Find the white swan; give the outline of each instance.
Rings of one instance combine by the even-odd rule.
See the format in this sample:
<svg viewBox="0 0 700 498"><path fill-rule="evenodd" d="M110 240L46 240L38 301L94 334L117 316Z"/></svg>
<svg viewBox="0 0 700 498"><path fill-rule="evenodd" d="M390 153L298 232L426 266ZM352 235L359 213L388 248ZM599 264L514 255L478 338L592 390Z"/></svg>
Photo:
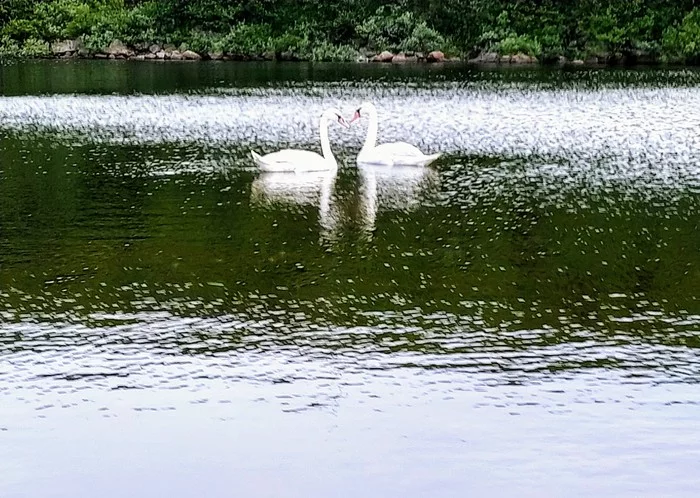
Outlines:
<svg viewBox="0 0 700 498"><path fill-rule="evenodd" d="M388 143L377 145L378 121L376 106L369 102L364 102L355 112L350 124L366 115L369 117L369 124L366 138L364 144L357 157L357 163L390 166L426 166L440 157L441 153L426 155L416 147L405 142Z"/></svg>
<svg viewBox="0 0 700 498"><path fill-rule="evenodd" d="M262 171L273 172L298 172L321 171L337 168L337 163L331 151L328 134L328 125L330 120L336 120L342 127L349 128L348 124L337 109L327 109L320 117L320 135L322 156L315 152L295 149L286 149L261 156L251 149L251 154L255 163L259 166Z"/></svg>

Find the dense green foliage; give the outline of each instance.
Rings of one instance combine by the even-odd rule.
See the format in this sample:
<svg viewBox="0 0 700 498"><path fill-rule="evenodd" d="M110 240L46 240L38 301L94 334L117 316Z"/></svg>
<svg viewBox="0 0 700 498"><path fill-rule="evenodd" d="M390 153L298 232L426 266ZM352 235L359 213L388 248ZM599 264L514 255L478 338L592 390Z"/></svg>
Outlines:
<svg viewBox="0 0 700 498"><path fill-rule="evenodd" d="M115 38L129 44L158 42L187 47L200 52L221 52L243 57L278 54L291 58L319 60L346 60L356 58L359 50L423 52L438 49L451 53L475 54L480 51L493 51L506 54L521 52L547 60L562 56L583 58L594 55L617 59L642 55L694 62L700 61L700 0L634 0L613 3L600 0L429 0L339 0L332 2L308 0L52 0L39 2L27 0L3 0L0 4L0 53L28 56L39 56L50 53L48 43L58 40L81 37L89 50L98 51Z"/></svg>

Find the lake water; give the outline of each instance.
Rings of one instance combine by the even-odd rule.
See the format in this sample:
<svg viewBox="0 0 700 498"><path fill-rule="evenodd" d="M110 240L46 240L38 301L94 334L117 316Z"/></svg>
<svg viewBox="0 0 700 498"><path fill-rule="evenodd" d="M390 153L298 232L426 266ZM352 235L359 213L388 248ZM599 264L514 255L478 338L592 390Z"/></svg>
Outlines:
<svg viewBox="0 0 700 498"><path fill-rule="evenodd" d="M1 497L248 496L290 497L329 496L697 496L700 439L700 72L688 69L600 70L519 69L479 70L462 66L323 65L252 63L42 62L0 65L0 493ZM248 154L291 146L318 150L318 115L332 105L350 116L367 99L378 106L380 141L404 140L445 156L428 169L372 169L354 164L367 126L330 127L331 141L340 165L336 175L260 175Z"/></svg>

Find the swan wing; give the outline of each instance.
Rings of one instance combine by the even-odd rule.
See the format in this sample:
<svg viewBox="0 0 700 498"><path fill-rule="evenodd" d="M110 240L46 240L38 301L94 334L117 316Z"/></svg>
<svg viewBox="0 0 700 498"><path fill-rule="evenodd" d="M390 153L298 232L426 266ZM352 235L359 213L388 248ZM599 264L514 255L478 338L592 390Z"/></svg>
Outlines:
<svg viewBox="0 0 700 498"><path fill-rule="evenodd" d="M318 171L332 168L333 164L318 153L310 151L291 149L282 150L261 156L251 151L254 161L263 171L278 172L309 171Z"/></svg>
<svg viewBox="0 0 700 498"><path fill-rule="evenodd" d="M391 143L380 144L374 148L377 154L392 156L422 156L424 155L420 149L413 145L405 142L395 142Z"/></svg>
<svg viewBox="0 0 700 498"><path fill-rule="evenodd" d="M357 161L362 163L369 164L391 166L425 166L436 160L441 154L426 155L416 147L405 142L393 142L379 145L368 151L361 152L358 157Z"/></svg>

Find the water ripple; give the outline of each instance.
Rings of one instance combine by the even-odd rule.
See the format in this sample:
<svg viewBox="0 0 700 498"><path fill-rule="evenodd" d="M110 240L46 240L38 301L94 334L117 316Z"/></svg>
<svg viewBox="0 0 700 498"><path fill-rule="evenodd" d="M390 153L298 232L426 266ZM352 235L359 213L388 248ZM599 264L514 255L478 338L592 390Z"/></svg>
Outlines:
<svg viewBox="0 0 700 498"><path fill-rule="evenodd" d="M350 114L361 101L368 99L376 102L380 113L380 136L382 141L409 140L428 150L467 155L538 156L587 162L614 159L616 167L632 175L643 175L650 169L658 169L657 175L673 178L681 171L691 178L697 178L700 138L696 131L700 125L700 119L694 109L700 106L700 91L696 88L665 88L543 91L537 88L485 90L456 89L439 87L404 89L403 93L370 86L363 89L322 87L316 95L293 89L270 89L253 92L230 92L220 95L104 96L64 95L37 97L0 97L0 121L4 128L25 131L47 131L69 135L75 139L128 143L200 142L219 147L234 143L267 148L290 144L312 145L317 142L317 116L328 106L337 106ZM363 131L355 129L349 134L332 128L332 141L342 147L358 148Z"/></svg>

